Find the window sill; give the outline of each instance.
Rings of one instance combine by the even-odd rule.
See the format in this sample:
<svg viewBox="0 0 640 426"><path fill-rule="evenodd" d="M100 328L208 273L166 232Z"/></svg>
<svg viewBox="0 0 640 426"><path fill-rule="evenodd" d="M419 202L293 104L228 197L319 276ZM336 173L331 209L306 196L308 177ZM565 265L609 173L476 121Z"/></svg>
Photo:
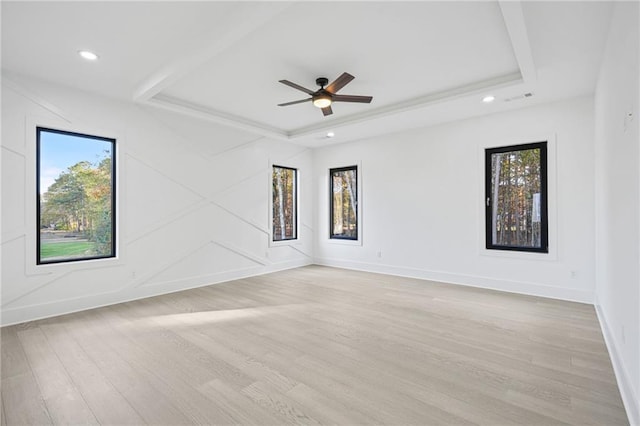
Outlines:
<svg viewBox="0 0 640 426"><path fill-rule="evenodd" d="M293 239L275 241L274 242L270 236L269 242L269 246L270 248L274 247L289 246L297 246L302 244L299 238Z"/></svg>
<svg viewBox="0 0 640 426"><path fill-rule="evenodd" d="M348 239L332 238L328 238L327 241L332 244L346 245L355 246L362 246L362 243L360 239L356 240Z"/></svg>
<svg viewBox="0 0 640 426"><path fill-rule="evenodd" d="M54 273L66 273L84 270L89 270L99 268L108 268L112 267L123 266L124 264L120 256L114 257L90 259L82 260L48 263L35 264L35 262L27 266L27 275L46 275Z"/></svg>
<svg viewBox="0 0 640 426"><path fill-rule="evenodd" d="M557 260L557 256L555 252L550 249L548 253L510 250L491 249L481 248L479 254L483 256L491 257L516 259L525 260L548 261L553 261Z"/></svg>

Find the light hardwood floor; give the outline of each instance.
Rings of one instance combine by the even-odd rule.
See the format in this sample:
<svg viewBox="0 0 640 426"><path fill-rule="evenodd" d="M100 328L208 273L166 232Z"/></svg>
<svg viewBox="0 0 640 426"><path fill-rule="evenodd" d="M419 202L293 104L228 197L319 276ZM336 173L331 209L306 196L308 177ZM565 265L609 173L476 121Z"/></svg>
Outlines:
<svg viewBox="0 0 640 426"><path fill-rule="evenodd" d="M484 425L628 424L593 306L376 274L311 266L9 327L2 328L2 424L265 424L421 424Z"/></svg>

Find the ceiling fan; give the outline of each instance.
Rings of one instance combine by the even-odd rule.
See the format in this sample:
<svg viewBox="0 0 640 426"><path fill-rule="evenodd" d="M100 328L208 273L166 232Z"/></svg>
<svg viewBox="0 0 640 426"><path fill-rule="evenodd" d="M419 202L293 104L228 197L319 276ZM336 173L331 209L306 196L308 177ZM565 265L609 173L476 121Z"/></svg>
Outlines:
<svg viewBox="0 0 640 426"><path fill-rule="evenodd" d="M315 92L290 81L286 80L279 80L279 82L304 92L311 96L310 98L279 104L277 106L285 106L312 101L313 105L321 109L324 115L327 116L333 114L331 104L334 102L344 102L371 103L373 96L343 95L339 95L336 93L355 78L355 77L345 72L334 81L328 85L328 79L324 77L320 77L316 79L316 84L321 88Z"/></svg>

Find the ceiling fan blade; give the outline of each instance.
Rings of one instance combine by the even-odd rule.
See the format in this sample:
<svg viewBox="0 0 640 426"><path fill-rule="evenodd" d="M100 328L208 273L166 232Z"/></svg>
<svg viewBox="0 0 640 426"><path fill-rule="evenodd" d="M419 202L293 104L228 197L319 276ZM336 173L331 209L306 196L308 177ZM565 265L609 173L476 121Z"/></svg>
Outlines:
<svg viewBox="0 0 640 426"><path fill-rule="evenodd" d="M299 85L295 83L291 82L287 80L279 80L280 83L284 84L296 89L304 92L310 95L312 95L316 92L314 92Z"/></svg>
<svg viewBox="0 0 640 426"><path fill-rule="evenodd" d="M332 109L330 105L326 107L321 109L323 113L324 116L327 116L333 114Z"/></svg>
<svg viewBox="0 0 640 426"><path fill-rule="evenodd" d="M351 102L366 103L370 103L374 97L370 96L346 95L333 95L331 99L335 102Z"/></svg>
<svg viewBox="0 0 640 426"><path fill-rule="evenodd" d="M325 90L333 94L337 93L338 91L354 79L355 77L345 72L326 87Z"/></svg>
<svg viewBox="0 0 640 426"><path fill-rule="evenodd" d="M300 100L288 102L286 103L278 104L278 106L287 106L301 103L308 102L312 100L312 98L308 98L306 99Z"/></svg>

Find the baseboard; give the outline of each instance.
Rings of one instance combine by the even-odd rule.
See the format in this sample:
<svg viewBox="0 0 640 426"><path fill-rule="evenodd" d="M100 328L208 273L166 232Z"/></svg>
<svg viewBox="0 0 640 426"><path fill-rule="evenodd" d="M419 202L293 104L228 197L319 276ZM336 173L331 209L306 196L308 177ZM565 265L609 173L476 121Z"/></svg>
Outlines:
<svg viewBox="0 0 640 426"><path fill-rule="evenodd" d="M611 329L601 308L596 299L595 308L600 325L609 354L613 367L615 375L629 422L631 426L640 426L640 403L637 395L635 395L629 376L615 343Z"/></svg>
<svg viewBox="0 0 640 426"><path fill-rule="evenodd" d="M499 279L474 275L467 275L447 272L405 267L367 262L347 261L341 259L327 258L315 258L313 263L321 265L370 272L442 282L446 283L493 290L569 301L583 303L593 304L594 298L593 292L575 289L550 286L537 283Z"/></svg>
<svg viewBox="0 0 640 426"><path fill-rule="evenodd" d="M227 282L239 279L254 277L270 273L305 266L313 263L307 259L302 259L273 263L268 265L221 272L178 280L155 283L134 288L121 289L116 291L45 303L2 309L0 326L3 327L33 321L54 317L141 299Z"/></svg>

